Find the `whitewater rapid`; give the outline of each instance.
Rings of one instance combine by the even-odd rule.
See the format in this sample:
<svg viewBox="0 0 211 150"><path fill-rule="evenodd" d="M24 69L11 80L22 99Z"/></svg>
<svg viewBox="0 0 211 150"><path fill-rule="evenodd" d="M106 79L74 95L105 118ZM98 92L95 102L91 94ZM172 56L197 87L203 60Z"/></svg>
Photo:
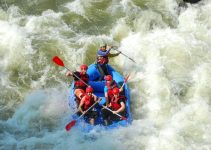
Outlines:
<svg viewBox="0 0 211 150"><path fill-rule="evenodd" d="M9 0L1 0L0 5L0 114L0 149L5 150L21 149L62 150L79 150L84 149L105 150L109 149L118 150L211 150L211 145L211 13L211 0L203 0L196 4L181 5L181 0L120 0L53 0L33 1L21 0L17 2ZM89 133L83 133L74 128L68 134L64 128L73 112L68 106L68 97L71 78L64 77L66 70L53 64L51 60L53 56L58 55L64 60L66 66L74 70L79 69L80 64L85 63L90 64L94 62L97 49L102 43L118 46L120 51L134 59L135 63L121 55L110 60L110 64L124 75L131 73L129 84L131 91L131 106L133 121L130 126L108 131L100 131L94 130Z"/></svg>

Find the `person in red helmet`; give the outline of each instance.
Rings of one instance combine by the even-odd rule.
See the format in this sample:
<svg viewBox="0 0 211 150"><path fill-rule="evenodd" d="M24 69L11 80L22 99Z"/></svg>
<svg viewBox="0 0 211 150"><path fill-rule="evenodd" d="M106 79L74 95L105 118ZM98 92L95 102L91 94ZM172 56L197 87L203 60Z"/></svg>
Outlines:
<svg viewBox="0 0 211 150"><path fill-rule="evenodd" d="M107 44L104 44L100 46L100 48L97 53L96 60L96 65L101 76L100 77L98 80L100 81L103 80L103 79L105 75L109 75L110 74L108 69L107 65L109 61L109 57L115 57L119 55L120 53L120 52L113 54L110 53L110 51L112 48L112 46L108 46Z"/></svg>
<svg viewBox="0 0 211 150"><path fill-rule="evenodd" d="M126 97L122 95L120 95L120 90L116 87L112 89L112 92L114 96L112 98L108 106L112 111L112 112L108 110L103 108L102 111L102 115L104 122L104 123L106 126L110 124L111 124L112 121L120 121L121 119L120 117L115 114L115 113L120 114L120 115L125 117L126 113L125 108L126 107L125 104Z"/></svg>
<svg viewBox="0 0 211 150"><path fill-rule="evenodd" d="M80 102L80 101L85 94L85 90L87 86L89 79L89 77L87 73L86 74L88 67L86 64L83 64L80 66L81 72L75 71L76 72L67 71L66 76L73 76L74 80L74 87L75 91L74 92L77 98L77 104L81 103Z"/></svg>
<svg viewBox="0 0 211 150"><path fill-rule="evenodd" d="M114 90L112 89L118 87L116 81L115 83L115 79L114 81L111 75L107 75L106 77L105 75L106 86L104 88L104 92L106 100L106 105L107 107L110 101L113 96L112 90ZM119 89L121 93L123 91L123 87L122 87Z"/></svg>
<svg viewBox="0 0 211 150"><path fill-rule="evenodd" d="M79 107L79 111L83 114L85 114L84 116L88 118L91 125L94 125L95 121L95 119L96 119L98 115L97 111L95 111L94 107L87 112L86 112L97 100L98 102L98 100L97 96L93 94L93 88L90 86L89 85L86 89L86 93L84 97L81 99Z"/></svg>

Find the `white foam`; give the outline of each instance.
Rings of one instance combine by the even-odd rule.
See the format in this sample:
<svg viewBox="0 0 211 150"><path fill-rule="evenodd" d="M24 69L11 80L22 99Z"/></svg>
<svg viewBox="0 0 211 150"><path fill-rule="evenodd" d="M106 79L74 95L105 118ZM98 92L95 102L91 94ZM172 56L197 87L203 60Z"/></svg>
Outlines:
<svg viewBox="0 0 211 150"><path fill-rule="evenodd" d="M102 42L112 42L114 38L120 43L119 50L136 61L136 63L134 63L123 55L113 58L113 62L118 68L122 68L123 75L133 72L128 82L131 88L131 107L134 119L132 125L126 128L121 128L109 131L100 131L94 130L90 133L83 133L74 128L67 134L64 128L65 124L69 122L68 118L71 113L67 107L67 97L68 91L65 83L70 79L62 79L65 70L56 68L56 71L52 71L52 67L45 65L41 67L42 76L38 79L34 81L30 79L29 83L32 89L41 89L37 91L28 91L28 96L24 98L12 117L7 121L0 122L5 137L1 143L6 147L14 145L20 149L83 149L87 148L94 149L134 149L161 150L168 149L172 150L181 149L186 149L190 150L195 149L210 149L211 145L210 109L211 91L210 49L211 45L210 18L211 9L210 1L205 1L206 5L188 5L188 7L177 13L177 5L176 1L168 0L143 2L143 9L136 5L136 3L126 0L122 0L119 4L115 3L116 7L108 7L116 10L111 13L119 12L115 9L120 7L121 13L121 18L114 23L110 31L97 35L79 34L75 33L69 38L63 35L64 32L75 32L63 22L62 17L63 13L57 13L51 10L44 11L41 16L25 16L26 25L22 27L17 22L22 15L17 16L11 15L11 22L7 20L0 21L0 41L1 51L0 56L4 58L0 63L1 68L8 69L7 67L11 60L16 64L20 59L19 54L25 56L30 49L32 43L29 37L34 36L35 39L51 39L58 40L63 51L56 51L66 59L65 63L72 68L77 68L86 58L86 50L94 54L92 55L94 60L96 49L92 50L90 48L96 48ZM85 2L76 0L65 5L71 11L79 15L89 18L86 10L85 3L89 4L91 1ZM7 72L1 74L1 87L12 81L9 80ZM31 63L41 64L49 64L49 60L43 59ZM56 81L49 85L49 72L52 73L51 80ZM46 51L47 55L51 55L55 51ZM61 76L55 74L57 71L61 73ZM33 70L33 65L31 64L30 69ZM47 87L45 86L54 86L54 88ZM7 99L12 103L14 100ZM54 23L51 25L45 25L49 23ZM43 58L41 54L38 58ZM15 92L20 91L15 88ZM21 92L21 97L25 95ZM13 107L11 103L8 107ZM170 23L174 24L173 28Z"/></svg>

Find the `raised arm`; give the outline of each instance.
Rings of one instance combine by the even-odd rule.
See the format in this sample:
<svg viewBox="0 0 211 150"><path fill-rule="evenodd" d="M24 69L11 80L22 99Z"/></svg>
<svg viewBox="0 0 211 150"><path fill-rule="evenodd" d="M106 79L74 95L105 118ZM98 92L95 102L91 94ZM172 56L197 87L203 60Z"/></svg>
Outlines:
<svg viewBox="0 0 211 150"><path fill-rule="evenodd" d="M113 54L109 53L108 56L109 58L110 56L110 58L118 56L120 53L121 52L118 52Z"/></svg>
<svg viewBox="0 0 211 150"><path fill-rule="evenodd" d="M73 76L73 73L72 72L68 70L66 73L66 76Z"/></svg>

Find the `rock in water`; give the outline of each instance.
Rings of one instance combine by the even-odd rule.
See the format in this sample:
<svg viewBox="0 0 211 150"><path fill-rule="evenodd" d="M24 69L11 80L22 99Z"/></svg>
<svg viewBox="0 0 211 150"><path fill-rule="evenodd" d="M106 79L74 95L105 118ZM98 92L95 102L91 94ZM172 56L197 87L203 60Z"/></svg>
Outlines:
<svg viewBox="0 0 211 150"><path fill-rule="evenodd" d="M191 4L199 2L201 0L183 0L184 2L191 3Z"/></svg>

